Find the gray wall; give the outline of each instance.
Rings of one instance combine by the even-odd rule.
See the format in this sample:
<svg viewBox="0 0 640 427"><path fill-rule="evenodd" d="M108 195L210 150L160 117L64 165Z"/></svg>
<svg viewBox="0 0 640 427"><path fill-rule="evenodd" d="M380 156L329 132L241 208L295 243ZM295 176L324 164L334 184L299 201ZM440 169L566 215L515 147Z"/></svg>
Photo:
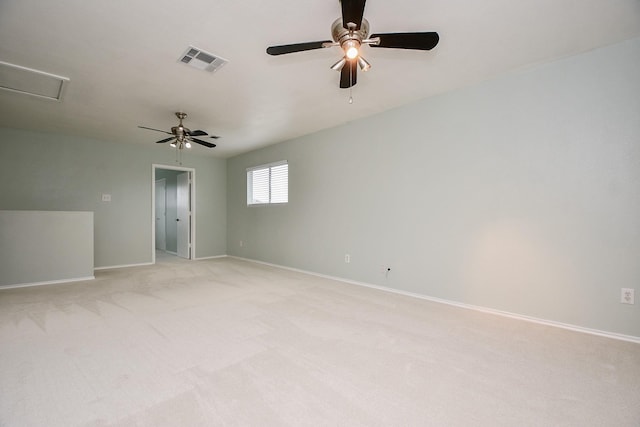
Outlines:
<svg viewBox="0 0 640 427"><path fill-rule="evenodd" d="M95 267L146 263L152 261L151 234L152 230L151 215L152 164L175 165L175 152L163 146L148 146L112 143L77 137L0 128L0 210L39 210L94 211ZM196 257L223 255L226 251L226 160L185 152L183 166L196 169L196 222ZM100 201L104 192L113 195L110 203Z"/></svg>
<svg viewBox="0 0 640 427"><path fill-rule="evenodd" d="M605 331L640 336L640 305L620 305L620 287L640 288L640 39L636 39L511 75L237 157L228 160L228 254L235 255L436 297ZM246 207L246 167L284 159L289 160L289 204L282 206ZM344 263L345 252L351 254L351 264ZM390 275L382 274L382 267L391 267Z"/></svg>
<svg viewBox="0 0 640 427"><path fill-rule="evenodd" d="M93 212L25 211L0 211L0 286L94 278L93 253L94 247L93 236Z"/></svg>

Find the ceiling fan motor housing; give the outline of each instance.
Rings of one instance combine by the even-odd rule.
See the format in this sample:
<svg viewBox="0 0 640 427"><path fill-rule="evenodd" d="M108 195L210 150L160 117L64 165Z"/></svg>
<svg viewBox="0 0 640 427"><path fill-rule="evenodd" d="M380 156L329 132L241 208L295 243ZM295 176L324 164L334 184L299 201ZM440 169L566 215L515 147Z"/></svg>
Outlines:
<svg viewBox="0 0 640 427"><path fill-rule="evenodd" d="M331 30L333 40L343 46L343 44L349 40L356 40L359 44L368 37L369 33L369 24L367 20L363 19L359 30L356 31L345 28L343 26L342 18L338 18L332 25Z"/></svg>
<svg viewBox="0 0 640 427"><path fill-rule="evenodd" d="M180 140L184 139L185 135L191 133L190 129L187 128L183 126L179 125L180 126L175 126L171 128L172 133Z"/></svg>
<svg viewBox="0 0 640 427"><path fill-rule="evenodd" d="M176 112L175 114L176 116L179 120L179 125L171 128L172 132L177 138L179 142L183 142L186 134L187 136L190 132L191 131L189 129L184 127L182 123L182 120L186 118L187 114L183 112Z"/></svg>

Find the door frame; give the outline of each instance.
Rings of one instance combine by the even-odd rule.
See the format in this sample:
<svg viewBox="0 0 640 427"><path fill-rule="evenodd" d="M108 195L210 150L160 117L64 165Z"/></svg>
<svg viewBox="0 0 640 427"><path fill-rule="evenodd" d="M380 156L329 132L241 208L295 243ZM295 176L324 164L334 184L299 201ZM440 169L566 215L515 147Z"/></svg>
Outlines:
<svg viewBox="0 0 640 427"><path fill-rule="evenodd" d="M163 211L164 218L162 222L164 226L164 229L161 234L164 235L164 247L158 248L157 247L158 240L156 239L154 242L154 247L161 250L166 251L166 190L166 181L166 178L156 179L154 189L156 189L161 182L165 192L165 197L164 195L165 200L164 213ZM158 221L157 210L154 210L154 216L155 225L154 229L155 233L154 236L158 236ZM158 199L157 189L154 194L154 209L157 207L156 203Z"/></svg>
<svg viewBox="0 0 640 427"><path fill-rule="evenodd" d="M156 264L155 245L155 191L156 169L176 170L190 173L191 182L190 189L191 214L190 243L189 259L194 260L196 251L196 190L195 192L196 179L195 168L191 168L179 166L156 164L152 164L151 185L152 190L151 211L151 224L152 228L151 239L151 247L152 263Z"/></svg>
<svg viewBox="0 0 640 427"><path fill-rule="evenodd" d="M192 223L192 211L190 191L191 185L191 172L181 172L176 175L176 222L176 254L182 258L191 259L191 241L190 234ZM183 246L186 242L186 248Z"/></svg>

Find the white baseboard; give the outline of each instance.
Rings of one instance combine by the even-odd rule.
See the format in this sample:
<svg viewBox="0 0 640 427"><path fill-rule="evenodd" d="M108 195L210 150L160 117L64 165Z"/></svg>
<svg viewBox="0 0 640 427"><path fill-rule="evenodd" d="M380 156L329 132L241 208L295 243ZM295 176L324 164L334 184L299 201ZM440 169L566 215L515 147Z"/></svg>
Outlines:
<svg viewBox="0 0 640 427"><path fill-rule="evenodd" d="M103 270L134 267L145 266L152 265L155 263L151 262L146 262L144 263L131 264L119 265L108 266L96 267L95 266L94 271Z"/></svg>
<svg viewBox="0 0 640 427"><path fill-rule="evenodd" d="M210 256L204 257L199 257L193 259L195 260L201 260L216 259L225 258L229 256L225 254L225 255Z"/></svg>
<svg viewBox="0 0 640 427"><path fill-rule="evenodd" d="M485 307L472 305L411 292L404 291L392 288L355 281L348 279L337 277L285 266L242 257L232 256L228 257L251 262L302 273L350 284L421 299L485 313L516 319L548 326L551 326L578 332L631 342L640 344L640 337L593 329L580 326L513 313Z"/></svg>
<svg viewBox="0 0 640 427"><path fill-rule="evenodd" d="M86 277L82 277L66 279L47 281L27 283L6 285L0 285L0 290L5 289L10 289L28 287L40 286L58 284L74 282L83 281L94 280L96 276L88 276Z"/></svg>

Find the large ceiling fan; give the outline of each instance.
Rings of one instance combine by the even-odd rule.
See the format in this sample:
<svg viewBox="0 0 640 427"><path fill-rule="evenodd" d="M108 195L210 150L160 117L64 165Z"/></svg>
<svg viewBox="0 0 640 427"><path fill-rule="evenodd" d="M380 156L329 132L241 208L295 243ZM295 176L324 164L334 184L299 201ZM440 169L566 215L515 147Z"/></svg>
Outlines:
<svg viewBox="0 0 640 427"><path fill-rule="evenodd" d="M176 112L175 114L179 121L178 126L171 127L171 132L161 130L143 126L138 126L139 128L151 130L171 135L171 137L157 141L155 143L164 143L172 141L170 145L178 149L191 148L191 141L209 148L213 148L217 145L212 143L195 138L196 137L208 136L208 133L201 130L196 130L192 131L184 126L182 122L187 116L187 114L183 112ZM218 140L219 136L210 135L209 137Z"/></svg>
<svg viewBox="0 0 640 427"><path fill-rule="evenodd" d="M382 33L369 35L369 22L363 18L364 9L366 0L341 0L342 17L337 19L331 26L331 32L333 40L317 41L267 47L267 53L271 55L279 55L328 47L339 46L344 50L344 57L334 64L331 69L341 72L340 83L340 88L349 88L357 83L357 70L358 66L364 71L368 71L372 66L360 55L360 48L364 45L375 47L420 50L429 50L435 47L439 40L439 35L435 32Z"/></svg>

